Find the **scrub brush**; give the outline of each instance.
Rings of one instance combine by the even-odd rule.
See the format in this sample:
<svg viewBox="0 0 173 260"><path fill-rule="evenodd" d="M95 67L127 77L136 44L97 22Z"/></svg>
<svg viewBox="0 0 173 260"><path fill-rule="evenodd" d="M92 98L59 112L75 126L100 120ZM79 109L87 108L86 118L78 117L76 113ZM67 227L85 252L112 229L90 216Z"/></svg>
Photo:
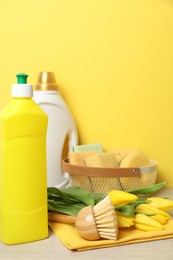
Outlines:
<svg viewBox="0 0 173 260"><path fill-rule="evenodd" d="M87 240L95 240L104 239L117 240L118 232L116 213L114 206L122 206L132 202L138 199L136 195L121 191L117 190L112 190L114 191L109 192L107 196L104 198L97 204L94 207L90 206L85 207L77 214L76 218L71 216L61 214L53 213L49 213L49 221L59 222L66 223L74 223L76 228L78 232L81 237Z"/></svg>

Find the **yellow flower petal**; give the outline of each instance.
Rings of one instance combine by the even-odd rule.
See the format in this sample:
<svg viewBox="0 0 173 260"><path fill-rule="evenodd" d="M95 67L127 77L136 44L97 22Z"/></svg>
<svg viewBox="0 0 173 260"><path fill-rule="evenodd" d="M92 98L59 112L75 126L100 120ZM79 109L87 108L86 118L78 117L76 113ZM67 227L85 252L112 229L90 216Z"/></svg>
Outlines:
<svg viewBox="0 0 173 260"><path fill-rule="evenodd" d="M155 214L159 214L164 216L166 220L170 219L170 215L163 211L149 204L144 204L146 203L142 204L141 204L136 207L135 210L136 213L152 214L154 215Z"/></svg>
<svg viewBox="0 0 173 260"><path fill-rule="evenodd" d="M163 225L162 225L157 221L143 214L136 214L135 217L135 224L134 224L136 228L142 230L146 231L157 230L163 230Z"/></svg>
<svg viewBox="0 0 173 260"><path fill-rule="evenodd" d="M163 198L155 197L151 197L147 199L147 204L148 202L150 206L151 205L161 210L165 211L172 210L173 208L173 200Z"/></svg>
<svg viewBox="0 0 173 260"><path fill-rule="evenodd" d="M120 206L128 204L136 200L137 198L137 196L133 194L128 193L123 191L117 190L113 190L109 192L108 195L111 201L112 205L116 206Z"/></svg>
<svg viewBox="0 0 173 260"><path fill-rule="evenodd" d="M134 225L134 218L133 218L129 216L127 216L117 211L116 212L117 220L118 223L118 227L122 227L121 228L125 227L129 227Z"/></svg>

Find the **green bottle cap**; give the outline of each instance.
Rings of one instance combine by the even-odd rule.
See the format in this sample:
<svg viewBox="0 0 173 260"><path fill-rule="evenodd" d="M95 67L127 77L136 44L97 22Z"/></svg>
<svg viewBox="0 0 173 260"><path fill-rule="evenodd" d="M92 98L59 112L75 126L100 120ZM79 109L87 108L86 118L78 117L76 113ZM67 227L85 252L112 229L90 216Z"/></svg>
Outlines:
<svg viewBox="0 0 173 260"><path fill-rule="evenodd" d="M17 79L17 84L27 84L27 79L28 75L24 73L20 73L16 75Z"/></svg>

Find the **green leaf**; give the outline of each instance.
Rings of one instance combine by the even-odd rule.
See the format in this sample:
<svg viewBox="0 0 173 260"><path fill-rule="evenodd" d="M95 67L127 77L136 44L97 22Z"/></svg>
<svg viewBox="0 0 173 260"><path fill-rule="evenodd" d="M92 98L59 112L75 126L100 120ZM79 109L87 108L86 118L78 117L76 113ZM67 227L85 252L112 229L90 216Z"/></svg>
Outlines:
<svg viewBox="0 0 173 260"><path fill-rule="evenodd" d="M135 213L135 205L131 204L127 205L126 205L119 207L118 207L114 209L125 215L133 217Z"/></svg>
<svg viewBox="0 0 173 260"><path fill-rule="evenodd" d="M146 203L147 199L139 197L135 200L136 201L129 203L135 205L135 207L141 204Z"/></svg>
<svg viewBox="0 0 173 260"><path fill-rule="evenodd" d="M47 200L48 204L48 210L53 212L57 212L70 215L72 216L76 216L79 211L86 206L90 205L94 207L94 200L90 193L87 191L78 187L70 187L63 189L59 189L55 187L48 187L47 190L48 196Z"/></svg>
<svg viewBox="0 0 173 260"><path fill-rule="evenodd" d="M91 197L91 193L81 188L76 186L71 186L73 187L64 188L66 189L61 189L61 193L62 192L69 197L75 200L83 203L88 206L90 206L88 205L94 206L94 200L92 196Z"/></svg>
<svg viewBox="0 0 173 260"><path fill-rule="evenodd" d="M47 188L48 194L48 199L51 199L49 198L56 200L62 200L71 204L72 203L80 202L79 200L75 199L74 198L69 196L63 192L59 189L55 187L49 187Z"/></svg>
<svg viewBox="0 0 173 260"><path fill-rule="evenodd" d="M76 216L80 210L86 206L87 205L80 203L72 204L62 203L64 202L58 203L54 201L48 200L48 209L49 211L61 213L73 216Z"/></svg>
<svg viewBox="0 0 173 260"><path fill-rule="evenodd" d="M164 187L167 183L168 182L163 182L153 185L145 187L132 190L127 191L127 192L135 194L150 194L156 192Z"/></svg>

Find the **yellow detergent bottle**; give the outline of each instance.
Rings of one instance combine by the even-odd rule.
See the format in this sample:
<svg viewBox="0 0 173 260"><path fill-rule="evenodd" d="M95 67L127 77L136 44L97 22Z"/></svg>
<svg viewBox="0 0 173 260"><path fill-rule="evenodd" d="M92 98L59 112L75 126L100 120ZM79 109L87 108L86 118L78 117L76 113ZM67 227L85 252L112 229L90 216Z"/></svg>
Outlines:
<svg viewBox="0 0 173 260"><path fill-rule="evenodd" d="M6 244L16 244L34 241L46 238L48 234L47 197L46 154L46 140L47 124L48 118L46 114L32 99L33 90L32 89L32 85L27 84L27 75L22 73L17 75L18 84L12 84L12 100L0 114L0 240Z"/></svg>

